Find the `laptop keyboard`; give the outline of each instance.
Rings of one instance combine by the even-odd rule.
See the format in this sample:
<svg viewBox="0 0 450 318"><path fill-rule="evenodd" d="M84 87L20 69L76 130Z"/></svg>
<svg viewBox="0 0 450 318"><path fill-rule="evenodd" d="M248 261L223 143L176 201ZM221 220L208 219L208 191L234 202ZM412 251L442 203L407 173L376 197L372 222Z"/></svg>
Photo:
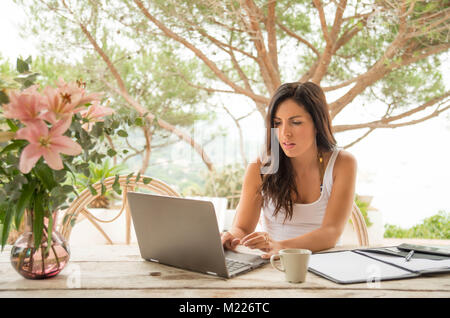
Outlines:
<svg viewBox="0 0 450 318"><path fill-rule="evenodd" d="M241 262L237 261L232 259L226 258L226 266L229 272L232 272L240 269L244 267L248 267L250 265L249 263Z"/></svg>

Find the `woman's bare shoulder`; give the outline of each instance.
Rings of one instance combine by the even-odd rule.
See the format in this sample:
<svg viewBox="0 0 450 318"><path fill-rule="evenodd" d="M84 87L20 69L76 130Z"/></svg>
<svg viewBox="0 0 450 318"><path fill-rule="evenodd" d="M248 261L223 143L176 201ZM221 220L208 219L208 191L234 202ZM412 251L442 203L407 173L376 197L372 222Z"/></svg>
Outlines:
<svg viewBox="0 0 450 318"><path fill-rule="evenodd" d="M247 180L251 180L252 182L259 183L262 181L260 173L262 164L260 159L258 158L257 158L252 161L248 163L245 175L245 179Z"/></svg>
<svg viewBox="0 0 450 318"><path fill-rule="evenodd" d="M334 171L337 173L343 172L344 173L348 173L357 169L357 161L354 155L349 152L345 150L340 150L338 155L336 159Z"/></svg>

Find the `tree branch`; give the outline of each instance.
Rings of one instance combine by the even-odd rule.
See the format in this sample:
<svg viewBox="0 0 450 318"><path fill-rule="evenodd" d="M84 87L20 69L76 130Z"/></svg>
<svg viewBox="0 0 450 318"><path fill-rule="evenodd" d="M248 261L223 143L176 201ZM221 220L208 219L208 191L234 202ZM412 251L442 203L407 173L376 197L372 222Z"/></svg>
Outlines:
<svg viewBox="0 0 450 318"><path fill-rule="evenodd" d="M328 31L328 28L324 12L322 5L320 0L313 0L313 3L317 10L318 10L319 16L320 21L323 34L325 41L327 44L331 42Z"/></svg>
<svg viewBox="0 0 450 318"><path fill-rule="evenodd" d="M249 81L248 78L240 66L234 54L233 49L232 50L231 48L229 53L232 61L233 66L236 70L238 72L239 76L244 83L246 89L252 92L253 92ZM233 34L231 31L230 35L230 39L229 41L231 46Z"/></svg>
<svg viewBox="0 0 450 318"><path fill-rule="evenodd" d="M411 64L421 60L429 56L437 54L445 51L450 48L450 44L446 43L425 49L421 49L413 50L418 45L412 41L406 49L404 53L400 58L400 62L393 62L389 63L389 70L393 70L397 68ZM354 78L337 85L327 87L323 87L324 92L335 90L349 85L362 79L367 73L362 73L364 74L359 75Z"/></svg>
<svg viewBox="0 0 450 318"><path fill-rule="evenodd" d="M109 84L108 82L104 81L106 85L117 92L121 96L134 108L142 115L146 113L150 121L153 121L155 117L152 113L148 112L146 109L130 96L122 79L119 73L107 55L99 46L96 41L92 36L83 23L79 22L78 24L85 35L96 51L101 57L107 65L117 82L119 87L118 89ZM202 147L195 142L190 136L179 130L174 126L159 118L157 121L160 127L173 133L181 139L191 145L200 155L209 170L214 170L212 163L208 156L205 153ZM63 0L63 4L68 8Z"/></svg>
<svg viewBox="0 0 450 318"><path fill-rule="evenodd" d="M337 39L334 44L332 48L332 55L337 55L336 53L341 47L347 43L359 32L360 32L367 23L368 16L364 15L363 19L359 21L353 26L346 30L342 36ZM305 73L299 81L304 82L308 81L315 73L319 65L321 56L317 50L318 59L312 65L309 70ZM325 91L329 91L344 87L356 81L358 79L356 78L345 82L338 85L327 87ZM362 22L362 26L360 26L360 22Z"/></svg>
<svg viewBox="0 0 450 318"><path fill-rule="evenodd" d="M198 26L191 21L184 19L184 20L192 26L195 30L208 39L214 44L221 49L230 54L230 51L224 49L224 47L226 47L230 49L240 53L256 61L257 59L256 57L249 53L234 46L233 46L229 43L227 43L223 42L212 36L203 29Z"/></svg>
<svg viewBox="0 0 450 318"><path fill-rule="evenodd" d="M146 141L144 149L145 149L145 152L143 157L142 166L140 170L141 174L145 174L147 169L149 165L151 150L151 145L152 135L148 126L145 124L142 128L144 134L145 140Z"/></svg>
<svg viewBox="0 0 450 318"><path fill-rule="evenodd" d="M398 51L402 48L405 43L405 33L399 32L393 41L388 47L381 58L365 73L359 76L355 84L349 91L334 102L330 104L331 116L333 118L348 104L357 96L366 89L366 88L385 76L391 70L386 65L386 61L393 58Z"/></svg>
<svg viewBox="0 0 450 318"><path fill-rule="evenodd" d="M369 18L362 18L364 19L360 20L354 25L344 32L335 43L333 49L333 53L337 52L341 47L347 43L358 33L367 25L367 19Z"/></svg>
<svg viewBox="0 0 450 318"><path fill-rule="evenodd" d="M269 56L272 63L277 73L277 78L280 77L279 73L278 58L277 43L276 30L275 26L276 18L275 14L276 0L268 0L267 6L268 12L266 22L266 26L268 37L268 42Z"/></svg>
<svg viewBox="0 0 450 318"><path fill-rule="evenodd" d="M312 82L319 84L326 73L329 65L331 61L332 56L335 51L334 48L337 36L340 31L342 23L342 18L345 8L347 4L347 0L341 0L337 6L337 8L331 32L329 34L327 27L323 8L319 0L314 0L314 4L319 12L322 28L326 44L324 51L319 59L318 65L311 79Z"/></svg>
<svg viewBox="0 0 450 318"><path fill-rule="evenodd" d="M237 85L232 81L218 68L216 64L212 61L201 51L185 39L176 34L168 28L162 23L153 16L149 12L144 6L140 0L133 0L134 2L144 15L148 19L162 31L163 31L166 36L182 44L190 50L208 66L218 78L233 89L236 93L241 94L247 96L255 101L263 101L267 99L262 96L254 94L243 88Z"/></svg>
<svg viewBox="0 0 450 318"><path fill-rule="evenodd" d="M441 113L450 108L450 104L442 109L439 109L439 105L431 114L416 120L395 124L391 122L397 121L403 118L411 116L428 108L433 106L438 103L446 99L450 95L450 91L448 91L440 96L436 97L420 106L408 111L402 113L398 115L389 117L384 117L380 120L360 124L342 125L336 125L332 128L334 132L339 132L358 129L367 128L394 128L411 125L422 122L426 120L437 116Z"/></svg>
<svg viewBox="0 0 450 318"><path fill-rule="evenodd" d="M363 18L365 19L369 17L373 14L374 10L373 10L370 12L361 14L357 14L352 16L347 17L343 17L343 22L345 21L352 20L356 19Z"/></svg>
<svg viewBox="0 0 450 318"><path fill-rule="evenodd" d="M449 30L450 27L448 23L450 22L450 8L447 8L443 11L438 13L444 17L442 17L430 22L432 23L426 26L421 26L421 30L419 31L415 31L415 28L416 30L418 24L416 24L412 27L413 31L408 33L408 38L412 38L421 36L429 33L433 31L436 32L443 30ZM445 25L439 28L435 29L432 29L446 22L447 22Z"/></svg>
<svg viewBox="0 0 450 318"><path fill-rule="evenodd" d="M239 120L234 117L234 116L225 105L222 105L225 110L228 114L233 120L237 128L239 133L240 149L241 156L243 160L244 166L247 166L248 163L245 154L244 145L244 141L242 129L240 125Z"/></svg>
<svg viewBox="0 0 450 318"><path fill-rule="evenodd" d="M188 81L184 75L184 74L178 72L173 74L180 76L185 82L185 83L194 88L199 89L206 91L210 93L221 93L238 94L237 92L230 90L225 90L207 87L192 83L193 82Z"/></svg>
<svg viewBox="0 0 450 318"><path fill-rule="evenodd" d="M277 21L277 25L286 33L292 37L296 39L300 42L306 45L319 57L320 57L320 52L309 42L291 30L284 26L284 25Z"/></svg>
<svg viewBox="0 0 450 318"><path fill-rule="evenodd" d="M281 81L278 72L272 62L266 49L264 41L261 30L259 26L259 21L261 20L258 7L256 5L253 0L245 0L244 10L246 11L249 19L248 28L258 55L258 60L262 62L259 63L263 77L265 72L268 76L268 78L265 82L270 94L271 94L281 85Z"/></svg>
<svg viewBox="0 0 450 318"><path fill-rule="evenodd" d="M186 142L193 147L195 151L199 154L206 165L210 171L214 170L212 162L209 158L204 151L203 147L195 142L189 135L181 131L177 128L162 119L158 118L157 121L160 127L176 135L180 139ZM132 104L134 108L138 111L140 115L147 113L147 118L151 121L155 120L155 115L150 113L143 107L133 99L125 92L119 90L106 81L104 81L104 84L124 98L128 103Z"/></svg>
<svg viewBox="0 0 450 318"><path fill-rule="evenodd" d="M348 144L343 147L345 149L347 149L351 147L362 140L366 137L372 132L376 129L374 128L370 128L367 132L360 137L358 138L352 142Z"/></svg>

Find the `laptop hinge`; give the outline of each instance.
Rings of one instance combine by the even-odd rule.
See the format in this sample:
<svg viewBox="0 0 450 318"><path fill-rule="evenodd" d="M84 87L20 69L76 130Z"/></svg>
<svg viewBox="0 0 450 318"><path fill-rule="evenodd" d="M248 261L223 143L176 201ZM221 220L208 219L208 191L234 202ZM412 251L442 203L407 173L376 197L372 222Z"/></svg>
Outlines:
<svg viewBox="0 0 450 318"><path fill-rule="evenodd" d="M154 262L159 263L159 260L154 259L150 259L150 261Z"/></svg>

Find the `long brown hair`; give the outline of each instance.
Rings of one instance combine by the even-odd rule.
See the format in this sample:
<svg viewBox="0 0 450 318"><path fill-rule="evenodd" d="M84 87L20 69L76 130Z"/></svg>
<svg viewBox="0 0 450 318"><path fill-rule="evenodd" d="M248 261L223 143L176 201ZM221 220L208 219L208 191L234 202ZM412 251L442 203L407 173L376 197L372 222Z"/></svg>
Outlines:
<svg viewBox="0 0 450 318"><path fill-rule="evenodd" d="M269 201L273 202L275 209L273 215L276 216L282 208L286 212L285 219L292 219L294 202L291 195L295 194L298 198L298 193L295 181L295 172L289 157L286 156L273 133L275 115L280 104L287 99L291 99L306 110L311 116L317 132L316 141L318 149L324 152L332 150L336 147L336 141L332 132L328 105L323 91L318 85L311 82L302 83L298 82L282 84L275 92L270 102L266 119L266 134L265 153L261 159L262 165L261 170L262 184L260 189L263 199L263 204L267 205ZM272 152L274 146L277 147L276 151ZM272 145L274 141L279 145ZM266 169L269 165L272 169Z"/></svg>

